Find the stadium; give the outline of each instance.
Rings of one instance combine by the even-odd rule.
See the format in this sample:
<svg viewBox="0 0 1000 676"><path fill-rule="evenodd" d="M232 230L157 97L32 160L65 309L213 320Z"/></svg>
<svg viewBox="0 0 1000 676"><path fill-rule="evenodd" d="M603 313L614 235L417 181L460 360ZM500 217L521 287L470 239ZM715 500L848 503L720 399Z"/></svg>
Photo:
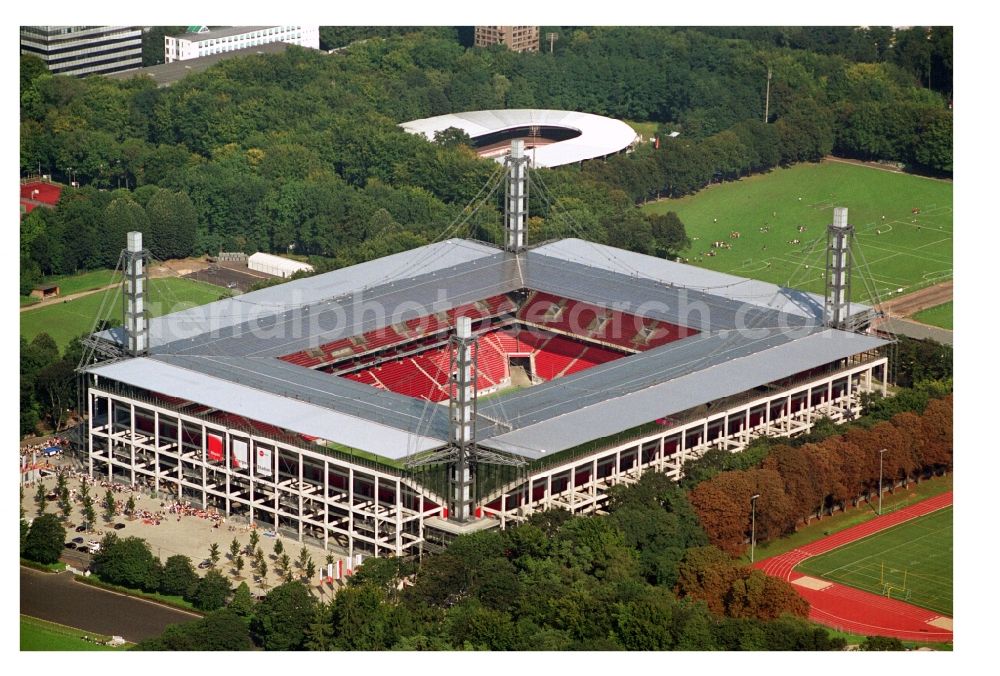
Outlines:
<svg viewBox="0 0 1000 676"><path fill-rule="evenodd" d="M410 121L399 125L410 134L421 134L433 141L438 133L450 128L457 128L468 134L477 153L502 163L507 155L512 141L521 140L531 155L532 167L556 167L609 156L628 150L638 139L634 130L624 122L595 114L560 110L532 109L506 109L463 112Z"/></svg>
<svg viewBox="0 0 1000 676"><path fill-rule="evenodd" d="M759 435L788 437L808 432L821 417L841 422L860 414L862 394L887 389L889 342L866 332L875 311L849 301L852 231L845 209L835 209L828 231L827 286L825 297L571 238L529 246L525 241L529 157L515 140L506 161L504 246L457 238L148 320L144 308L146 258L140 233L131 233L123 255L125 325L95 334L87 342L93 358L85 368L90 475L144 487L350 554L409 556L440 546L458 534L516 523L537 510L560 507L574 513L601 512L611 486L633 482L650 470L679 478L684 462L716 447L737 453Z"/></svg>

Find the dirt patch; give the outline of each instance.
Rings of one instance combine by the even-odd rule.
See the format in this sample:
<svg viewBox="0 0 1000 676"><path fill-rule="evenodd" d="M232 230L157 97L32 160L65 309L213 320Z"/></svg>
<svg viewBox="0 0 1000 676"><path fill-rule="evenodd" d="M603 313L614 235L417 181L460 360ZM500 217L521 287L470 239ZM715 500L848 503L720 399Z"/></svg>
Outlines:
<svg viewBox="0 0 1000 676"><path fill-rule="evenodd" d="M186 258L157 262L149 267L149 274L150 278L182 277L206 268L210 265L207 261L201 258Z"/></svg>
<svg viewBox="0 0 1000 676"><path fill-rule="evenodd" d="M245 293L255 284L263 280L275 278L273 276L255 271L250 271L245 265L236 263L217 264L208 264L203 268L185 275L186 279L192 279Z"/></svg>
<svg viewBox="0 0 1000 676"><path fill-rule="evenodd" d="M883 310L890 316L908 317L918 312L953 300L953 281L951 280L912 292L882 303Z"/></svg>

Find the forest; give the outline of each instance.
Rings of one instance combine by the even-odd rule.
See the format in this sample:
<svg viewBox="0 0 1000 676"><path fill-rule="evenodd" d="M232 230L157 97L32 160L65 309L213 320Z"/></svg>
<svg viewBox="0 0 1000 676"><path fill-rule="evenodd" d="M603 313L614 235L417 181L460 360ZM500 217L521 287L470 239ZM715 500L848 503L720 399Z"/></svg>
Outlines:
<svg viewBox="0 0 1000 676"><path fill-rule="evenodd" d="M161 90L145 80L76 79L49 75L38 59L22 57L20 79L20 164L22 175L41 173L82 187L63 191L63 203L54 213L36 209L21 221L22 288L48 274L65 274L101 266L125 229L147 229L165 256L197 255L227 250L294 252L314 257L320 271L345 266L430 242L459 217L497 167L460 143L434 143L404 133L397 124L412 119L465 110L510 107L566 108L657 124L663 144L640 144L634 152L602 162L536 172L545 192L532 193L530 241L574 235L656 255L670 255L684 237L657 237L654 226L634 205L657 196L689 194L709 184L802 161L816 161L829 154L902 163L917 171L946 175L951 173L950 30L917 28L885 34L881 29L847 29L826 34L818 29L777 30L615 27L561 28L555 53L517 54L500 47L475 50L464 45L468 30L441 28L358 30L323 28L326 45L351 44L333 54L290 47L285 54L232 59ZM496 197L492 208L479 209L460 234L497 242L501 208ZM913 36L924 34L932 77L923 68ZM767 70L772 72L767 121L763 120ZM164 231L179 231L176 241L164 242Z"/></svg>

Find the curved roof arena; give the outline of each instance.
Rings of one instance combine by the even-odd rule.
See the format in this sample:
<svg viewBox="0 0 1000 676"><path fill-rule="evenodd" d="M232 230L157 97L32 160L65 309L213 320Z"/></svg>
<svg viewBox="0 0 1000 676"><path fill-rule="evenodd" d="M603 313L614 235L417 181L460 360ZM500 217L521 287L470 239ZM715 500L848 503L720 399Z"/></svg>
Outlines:
<svg viewBox="0 0 1000 676"><path fill-rule="evenodd" d="M451 127L459 128L475 139L524 127L545 127L568 130L578 133L575 137L535 147L529 151L534 167L554 167L615 154L629 147L637 138L635 131L624 122L594 114L563 110L510 109L471 111L415 120L399 124L408 133L420 133L432 141L436 133ZM502 156L495 159L502 161Z"/></svg>

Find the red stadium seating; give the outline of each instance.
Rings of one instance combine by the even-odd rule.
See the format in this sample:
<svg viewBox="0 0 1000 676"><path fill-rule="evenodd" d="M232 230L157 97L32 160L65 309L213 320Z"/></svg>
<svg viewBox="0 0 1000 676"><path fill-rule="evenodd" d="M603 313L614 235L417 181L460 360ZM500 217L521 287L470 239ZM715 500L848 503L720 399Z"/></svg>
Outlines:
<svg viewBox="0 0 1000 676"><path fill-rule="evenodd" d="M411 319L358 336L338 340L282 357L287 362L306 367L327 366L369 353L378 353L385 361L381 365L364 369L344 376L357 382L436 402L447 400L450 390L450 348L439 343L455 325L457 317L471 317L474 321L516 313L518 319L532 326L524 329L513 327L494 329L480 336L478 361L479 377L476 386L480 391L494 387L509 379L509 357L532 357L535 377L547 380L569 375L618 358L629 352L645 350L694 334L694 330L533 290L519 310L511 296L499 295L441 312ZM413 351L435 343L439 345L407 357L393 357L394 352Z"/></svg>

